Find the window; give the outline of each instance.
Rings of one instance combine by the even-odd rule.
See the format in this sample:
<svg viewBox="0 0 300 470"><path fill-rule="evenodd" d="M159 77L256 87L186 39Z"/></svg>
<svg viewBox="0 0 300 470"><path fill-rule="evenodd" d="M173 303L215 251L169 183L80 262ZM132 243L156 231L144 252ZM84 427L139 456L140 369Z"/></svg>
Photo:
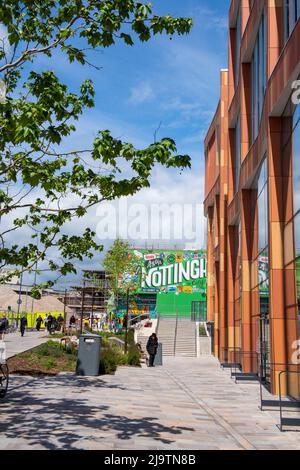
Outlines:
<svg viewBox="0 0 300 470"><path fill-rule="evenodd" d="M285 1L284 10L284 28L285 42L287 41L293 30L300 16L300 0L283 0Z"/></svg>
<svg viewBox="0 0 300 470"><path fill-rule="evenodd" d="M220 147L220 126L219 123L216 127L216 164L219 168L220 164L220 154L221 156Z"/></svg>
<svg viewBox="0 0 300 470"><path fill-rule="evenodd" d="M239 80L240 60L241 40L241 10L239 7L238 17L237 15L236 32L236 45L235 64L235 86L237 86Z"/></svg>
<svg viewBox="0 0 300 470"><path fill-rule="evenodd" d="M235 131L235 161L234 172L235 170L234 178L234 182L235 192L237 192L239 188L240 169L241 165L241 125L240 114L238 115Z"/></svg>
<svg viewBox="0 0 300 470"><path fill-rule="evenodd" d="M255 220L255 213L257 207L258 221L258 253L252 264L251 288L255 291L259 291L260 303L260 314L268 313L269 299L269 261L268 238L268 184L267 186L268 179L266 158L265 158L261 168L257 184L257 197L252 208L253 214L253 220Z"/></svg>
<svg viewBox="0 0 300 470"><path fill-rule="evenodd" d="M288 298L287 313L293 319L293 314L298 312L298 337L300 337L300 163L300 105L298 105L293 113L289 108L287 111L287 116L292 116L292 122L290 125L289 138L283 149L283 155L285 159L292 151L293 183L293 193L294 197L293 206L293 214L291 220L288 221L285 227L285 267L290 274L294 269L294 288L291 284L291 279L287 288L289 294Z"/></svg>
<svg viewBox="0 0 300 470"><path fill-rule="evenodd" d="M251 76L252 84L252 143L256 139L259 129L260 121L263 109L264 98L266 90L267 77L266 62L266 20L265 13L263 12L255 45L252 60L251 70L252 78Z"/></svg>

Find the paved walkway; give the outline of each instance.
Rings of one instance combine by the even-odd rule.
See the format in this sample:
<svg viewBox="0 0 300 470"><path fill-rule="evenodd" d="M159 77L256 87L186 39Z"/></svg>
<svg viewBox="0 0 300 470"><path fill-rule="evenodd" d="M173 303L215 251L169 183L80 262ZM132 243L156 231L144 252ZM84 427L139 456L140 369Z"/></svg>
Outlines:
<svg viewBox="0 0 300 470"><path fill-rule="evenodd" d="M6 352L7 358L11 357L24 351L28 350L37 346L50 339L46 337L46 333L43 331L38 332L36 331L31 332L27 330L22 338L20 332L12 333L5 335L4 339L6 347Z"/></svg>
<svg viewBox="0 0 300 470"><path fill-rule="evenodd" d="M259 401L259 384L236 384L230 379L228 371L221 370L214 358L195 359L167 358L163 368L119 368L115 376L104 376L96 378L78 378L71 374L64 374L51 378L12 377L7 399L0 404L0 449L82 449L131 450L238 449L300 449L300 434L295 432L281 433L276 426L278 422L278 412L261 412L258 407Z"/></svg>

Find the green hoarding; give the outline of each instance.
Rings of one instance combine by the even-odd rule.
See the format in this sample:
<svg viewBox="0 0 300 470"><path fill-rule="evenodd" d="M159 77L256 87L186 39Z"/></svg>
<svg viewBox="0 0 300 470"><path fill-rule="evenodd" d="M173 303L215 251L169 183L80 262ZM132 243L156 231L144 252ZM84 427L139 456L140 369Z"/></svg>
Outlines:
<svg viewBox="0 0 300 470"><path fill-rule="evenodd" d="M206 251L202 250L155 250L137 249L132 251L132 255L138 266L136 275L139 280L139 288L137 293L140 300L148 296L155 296L155 313L165 316L177 314L180 316L190 317L193 310L197 310L201 311L202 318L206 316L206 295L207 283L206 274L207 258Z"/></svg>
<svg viewBox="0 0 300 470"><path fill-rule="evenodd" d="M140 287L138 293L183 293L187 294L196 293L206 293L206 251L180 250L133 250L133 254L138 263L138 273L140 281L139 283Z"/></svg>

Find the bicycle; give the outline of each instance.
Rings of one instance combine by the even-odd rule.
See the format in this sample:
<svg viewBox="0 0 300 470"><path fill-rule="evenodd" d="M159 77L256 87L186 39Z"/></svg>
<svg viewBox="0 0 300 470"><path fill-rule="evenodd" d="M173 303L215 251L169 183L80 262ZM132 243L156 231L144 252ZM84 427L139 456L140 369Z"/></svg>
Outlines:
<svg viewBox="0 0 300 470"><path fill-rule="evenodd" d="M7 364L5 363L1 364L0 362L0 399L3 399L5 396L7 392L9 380L9 372Z"/></svg>

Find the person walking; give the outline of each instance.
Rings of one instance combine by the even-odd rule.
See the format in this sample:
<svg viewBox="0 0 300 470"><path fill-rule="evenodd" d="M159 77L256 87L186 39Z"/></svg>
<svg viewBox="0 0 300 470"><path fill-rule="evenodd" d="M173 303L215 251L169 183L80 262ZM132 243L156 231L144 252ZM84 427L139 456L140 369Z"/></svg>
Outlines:
<svg viewBox="0 0 300 470"><path fill-rule="evenodd" d="M63 316L60 313L57 319L58 325L58 330L61 331L62 331L64 320Z"/></svg>
<svg viewBox="0 0 300 470"><path fill-rule="evenodd" d="M77 329L76 328L76 319L74 315L73 313L69 320L69 334L72 334L73 330Z"/></svg>
<svg viewBox="0 0 300 470"><path fill-rule="evenodd" d="M4 333L7 334L9 329L9 321L7 317L6 318L6 314L3 319L4 323Z"/></svg>
<svg viewBox="0 0 300 470"><path fill-rule="evenodd" d="M0 340L3 340L4 339L4 335L6 328L5 320L4 318L0 318Z"/></svg>
<svg viewBox="0 0 300 470"><path fill-rule="evenodd" d="M43 322L41 315L40 314L36 321L36 330L39 331L40 331L41 325Z"/></svg>
<svg viewBox="0 0 300 470"><path fill-rule="evenodd" d="M158 347L158 339L156 334L154 333L149 337L146 348L149 355L149 367L154 367L154 362Z"/></svg>
<svg viewBox="0 0 300 470"><path fill-rule="evenodd" d="M51 326L52 328L53 317L50 313L48 316L47 323L47 329L49 334L50 334Z"/></svg>
<svg viewBox="0 0 300 470"><path fill-rule="evenodd" d="M20 327L21 335L23 338L27 324L27 318L24 316L23 315L20 321Z"/></svg>

